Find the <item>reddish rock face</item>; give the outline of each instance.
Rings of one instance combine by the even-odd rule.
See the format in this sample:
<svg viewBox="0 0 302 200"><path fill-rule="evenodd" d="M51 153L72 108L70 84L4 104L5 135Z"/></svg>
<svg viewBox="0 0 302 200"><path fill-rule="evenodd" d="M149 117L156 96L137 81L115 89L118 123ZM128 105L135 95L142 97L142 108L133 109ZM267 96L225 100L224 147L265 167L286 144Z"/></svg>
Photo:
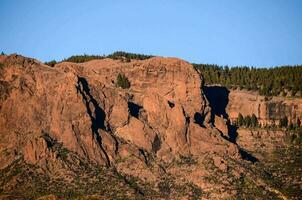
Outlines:
<svg viewBox="0 0 302 200"><path fill-rule="evenodd" d="M53 146L59 144L64 148L101 165L115 165L117 159L133 155L140 156L141 153L167 162L180 155L192 154L197 156L202 153L210 151L222 154L228 153L233 156L238 156L238 150L236 146L222 138L220 132L210 124L211 114L211 109L201 89L202 83L202 77L189 63L175 58L163 58L157 57L142 61L133 61L129 63L108 59L96 60L81 64L67 63L61 63L52 68L45 65L35 60L16 55L12 55L2 59L0 82L0 132L1 136L0 145L1 156L24 156L25 162L43 164L48 157L55 159L56 155ZM128 90L115 87L116 78L119 73L124 73L132 85ZM217 119L219 122L218 129L226 134L227 130L221 119ZM1 163L1 167L5 167L9 163Z"/></svg>
<svg viewBox="0 0 302 200"><path fill-rule="evenodd" d="M229 101L226 110L229 116L229 118L233 121L237 119L239 112L244 116L255 114L259 122L263 125L269 125L273 123L278 124L280 119L287 117L290 123L295 124L299 118L300 121L302 118L302 99L298 98L276 97L271 97L267 98L258 94L257 92L242 91L236 90L231 90L228 97Z"/></svg>

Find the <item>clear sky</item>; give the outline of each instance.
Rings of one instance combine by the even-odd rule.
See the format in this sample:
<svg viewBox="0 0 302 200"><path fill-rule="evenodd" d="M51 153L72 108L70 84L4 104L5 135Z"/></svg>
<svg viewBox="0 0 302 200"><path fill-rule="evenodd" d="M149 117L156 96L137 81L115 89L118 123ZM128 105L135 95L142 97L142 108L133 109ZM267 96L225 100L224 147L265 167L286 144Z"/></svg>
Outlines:
<svg viewBox="0 0 302 200"><path fill-rule="evenodd" d="M118 50L131 52L166 56L179 57L188 61L198 63L213 63L224 65L272 66L290 64L302 64L302 0L152 0L57 0L0 0L0 50L8 54L16 53L46 61L53 59L59 60L75 54L108 54Z"/></svg>

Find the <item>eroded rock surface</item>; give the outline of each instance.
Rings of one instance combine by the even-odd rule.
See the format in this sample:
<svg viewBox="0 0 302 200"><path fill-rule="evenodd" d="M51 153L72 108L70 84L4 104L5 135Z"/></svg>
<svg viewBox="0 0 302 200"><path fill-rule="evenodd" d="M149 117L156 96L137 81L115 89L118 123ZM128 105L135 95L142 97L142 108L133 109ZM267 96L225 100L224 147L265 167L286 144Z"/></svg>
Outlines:
<svg viewBox="0 0 302 200"><path fill-rule="evenodd" d="M296 124L298 119L301 120L302 118L302 98L274 97L268 97L262 96L255 92L235 90L231 90L228 95L228 103L226 109L226 113L227 111L229 117L233 122L237 119L239 112L244 116L255 114L261 124L264 125L278 124L280 119L287 117L290 123Z"/></svg>
<svg viewBox="0 0 302 200"><path fill-rule="evenodd" d="M23 159L26 163L40 166L45 170L54 172L56 168L72 168L71 163L81 164L81 159L99 166L113 167L121 173L149 180L157 180L163 173L167 173L170 164L176 160L193 157L201 160L206 155L215 154L218 158L229 157L240 160L239 150L237 146L226 139L228 128L225 119L213 115L207 99L204 95L202 89L203 81L202 76L194 69L192 65L180 59L155 57L147 60L126 62L108 59L98 60L78 64L72 63L60 63L52 68L36 60L27 58L17 55L1 56L0 97L0 149L1 159L0 168L5 168L17 159ZM121 89L116 86L116 78L119 73L124 73L132 85L129 89ZM219 168L226 170L228 165L219 163ZM196 184L201 181L196 179Z"/></svg>

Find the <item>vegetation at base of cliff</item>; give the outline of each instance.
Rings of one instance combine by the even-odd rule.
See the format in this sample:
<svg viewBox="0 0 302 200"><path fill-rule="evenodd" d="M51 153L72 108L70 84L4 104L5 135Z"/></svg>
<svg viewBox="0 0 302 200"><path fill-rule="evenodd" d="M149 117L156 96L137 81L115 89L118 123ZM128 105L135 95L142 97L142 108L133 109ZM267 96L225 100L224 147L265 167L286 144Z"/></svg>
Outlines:
<svg viewBox="0 0 302 200"><path fill-rule="evenodd" d="M238 116L238 117L235 123L235 125L240 126L238 127L242 126L254 128L254 127L258 127L259 125L258 120L255 114L252 114L252 116L248 115L244 117L243 116L240 112Z"/></svg>
<svg viewBox="0 0 302 200"><path fill-rule="evenodd" d="M226 66L222 66L211 64L193 64L196 69L201 72L205 80L205 84L209 85L218 84L226 87L230 89L243 89L257 91L262 95L269 96L276 96L280 95L285 96L287 95L292 96L301 96L302 90L302 66L285 66L270 68L258 68L242 66L230 67Z"/></svg>
<svg viewBox="0 0 302 200"><path fill-rule="evenodd" d="M123 74L119 73L116 80L116 86L118 87L122 87L120 88L124 89L130 88L130 82L127 77Z"/></svg>
<svg viewBox="0 0 302 200"><path fill-rule="evenodd" d="M270 154L267 154L264 158L265 162L258 163L257 169L264 171L261 173L262 179L269 185L273 188L281 192L282 194L291 199L298 199L302 196L301 183L300 185L302 170L302 161L301 146L294 146L289 144L289 146L285 146L277 148Z"/></svg>
<svg viewBox="0 0 302 200"><path fill-rule="evenodd" d="M255 114L244 116L240 113L239 113L237 118L235 122L232 124L238 127L255 128L268 128L270 129L283 128L286 130L299 132L301 129L301 121L298 117L295 121L289 121L287 117L286 116L281 118L282 119L277 120L278 124L279 125L276 125L276 121L272 119L272 124L268 125L261 125L258 121L258 119Z"/></svg>
<svg viewBox="0 0 302 200"><path fill-rule="evenodd" d="M73 176L68 178L61 175L56 177L49 176L48 174L39 172L38 168L19 162L18 162L0 171L0 195L6 195L14 199L36 199L42 196L53 194L59 198L68 199L74 199L90 195L99 195L102 197L113 199L134 199L136 195L132 188L131 188L122 180L115 176L112 171L100 168L91 168L86 166L81 169L79 168L75 171Z"/></svg>
<svg viewBox="0 0 302 200"><path fill-rule="evenodd" d="M26 164L22 159L17 160L5 168L0 170L0 198L4 196L8 199L35 199L49 195L53 195L60 199L93 199L92 197L99 199L158 199L162 198L166 199L175 198L180 199L185 196L186 199L197 200L202 196L203 192L200 188L191 182L183 181L177 181L173 175L168 174L162 175L158 182L146 182L136 177L119 172L114 168L106 168L94 165L86 160L77 160L81 163L75 162L71 162L75 158L66 160L64 166L68 168L57 168L54 173L53 169L42 170L39 166ZM71 153L70 158L77 155Z"/></svg>

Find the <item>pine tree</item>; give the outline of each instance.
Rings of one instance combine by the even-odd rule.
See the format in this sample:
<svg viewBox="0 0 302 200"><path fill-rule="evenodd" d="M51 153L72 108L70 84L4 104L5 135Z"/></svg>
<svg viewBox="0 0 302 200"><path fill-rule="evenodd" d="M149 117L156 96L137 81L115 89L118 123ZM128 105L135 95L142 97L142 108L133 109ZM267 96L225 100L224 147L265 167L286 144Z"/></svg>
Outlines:
<svg viewBox="0 0 302 200"><path fill-rule="evenodd" d="M46 65L53 67L57 64L56 60L51 60L53 61L45 62Z"/></svg>
<svg viewBox="0 0 302 200"><path fill-rule="evenodd" d="M247 115L244 120L245 124L246 127L250 127L251 125L251 117L248 115Z"/></svg>
<svg viewBox="0 0 302 200"><path fill-rule="evenodd" d="M237 124L238 126L242 126L243 124L243 117L241 113L239 113L238 116L237 120Z"/></svg>
<svg viewBox="0 0 302 200"><path fill-rule="evenodd" d="M284 117L280 119L279 126L282 127L287 127L288 125L288 121L287 117Z"/></svg>
<svg viewBox="0 0 302 200"><path fill-rule="evenodd" d="M130 88L130 82L127 77L123 74L119 73L117 77L116 84L117 87L121 87L123 89Z"/></svg>
<svg viewBox="0 0 302 200"><path fill-rule="evenodd" d="M258 121L256 116L254 115L256 114L252 114L251 121L251 126L253 127L257 127L258 125Z"/></svg>

